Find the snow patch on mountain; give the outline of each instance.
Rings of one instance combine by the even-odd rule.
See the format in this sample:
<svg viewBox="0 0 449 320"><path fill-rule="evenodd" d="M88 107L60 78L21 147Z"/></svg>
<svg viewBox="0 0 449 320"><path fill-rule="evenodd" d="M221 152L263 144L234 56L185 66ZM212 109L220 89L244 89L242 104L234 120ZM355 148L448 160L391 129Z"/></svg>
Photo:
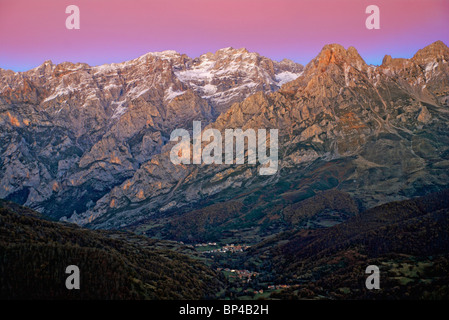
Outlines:
<svg viewBox="0 0 449 320"><path fill-rule="evenodd" d="M169 101L170 101L179 96L185 93L184 91L173 91L173 88L171 87L165 91L165 93L164 100Z"/></svg>
<svg viewBox="0 0 449 320"><path fill-rule="evenodd" d="M72 94L71 93L77 89L71 86L66 87L60 86L56 88L52 95L48 96L43 102L48 102L60 96Z"/></svg>
<svg viewBox="0 0 449 320"><path fill-rule="evenodd" d="M125 105L126 101L122 101L118 102L115 101L111 103L111 105L116 106L115 109L113 116L111 118L113 119L118 118L126 112L127 108Z"/></svg>
<svg viewBox="0 0 449 320"><path fill-rule="evenodd" d="M298 77L302 75L303 72L298 73L294 73L289 71L285 71L275 75L276 84L280 87L281 86L284 84L297 79Z"/></svg>
<svg viewBox="0 0 449 320"><path fill-rule="evenodd" d="M215 61L205 60L198 65L193 67L192 69L178 72L174 72L178 79L183 82L194 81L210 81L213 79L214 75L212 71L211 70L215 64Z"/></svg>

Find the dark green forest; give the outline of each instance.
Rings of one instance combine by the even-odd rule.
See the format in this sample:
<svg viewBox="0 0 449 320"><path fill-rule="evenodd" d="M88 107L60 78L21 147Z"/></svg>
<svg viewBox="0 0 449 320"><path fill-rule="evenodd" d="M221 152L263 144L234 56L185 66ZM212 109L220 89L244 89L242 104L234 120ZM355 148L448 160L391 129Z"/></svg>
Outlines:
<svg viewBox="0 0 449 320"><path fill-rule="evenodd" d="M329 228L305 229L283 233L252 248L248 255L253 256L264 257L260 270L270 270L273 282L293 284L291 288L272 294L270 298L287 299L314 299L318 298L333 299L449 299L449 190L417 198L385 204L360 213L342 223ZM365 286L366 275L365 270L368 265L377 265L380 270L381 288L377 290L367 290Z"/></svg>
<svg viewBox="0 0 449 320"><path fill-rule="evenodd" d="M269 236L240 253L204 254L178 242L156 239L123 231L85 229L72 224L51 221L34 211L7 201L0 201L0 299L261 299L387 299L449 299L449 190L407 200L388 203L360 212L354 201L344 193L326 192L289 206L285 215L285 231ZM241 206L236 202L215 205L172 221L173 234L220 236L220 232L213 234L213 229L235 216ZM65 267L76 264L81 270L81 290L67 290ZM377 265L380 271L380 290L368 290L365 286L366 275L365 270L368 265ZM341 218L337 224L325 227L306 222L322 216L324 212L338 212ZM250 282L229 278L232 274L220 271L225 268L256 271ZM275 285L283 285L282 289L271 290L266 288ZM264 289L263 295L254 293Z"/></svg>
<svg viewBox="0 0 449 320"><path fill-rule="evenodd" d="M164 243L144 237L139 237L131 234L105 231L94 231L80 228L73 225L45 220L37 213L9 202L0 201L0 299L202 299L215 296L222 286L220 276L200 262L184 254L166 248ZM65 280L70 275L65 273L66 267L73 264L80 268L80 290L68 290L65 286Z"/></svg>

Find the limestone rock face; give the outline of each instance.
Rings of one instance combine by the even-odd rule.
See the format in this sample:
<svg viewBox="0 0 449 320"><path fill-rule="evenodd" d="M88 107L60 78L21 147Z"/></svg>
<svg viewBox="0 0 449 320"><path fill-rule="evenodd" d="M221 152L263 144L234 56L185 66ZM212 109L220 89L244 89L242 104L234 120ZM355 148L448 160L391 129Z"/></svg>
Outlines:
<svg viewBox="0 0 449 320"><path fill-rule="evenodd" d="M194 204L200 205L202 199L213 197L222 200L262 188L275 192L277 183L288 183L301 190L316 190L316 183L329 184L328 188L337 186L352 195L367 207L420 194L425 188L436 189L446 187L449 170L446 159L449 151L449 136L447 126L449 119L445 82L440 80L439 85L432 79L449 79L446 56L448 50L432 50L441 46L435 43L411 59L386 58L381 66L368 66L353 47L346 49L339 45L327 45L304 69L304 73L275 92L267 94L262 91L234 104L206 127L219 129L222 133L226 128L261 129L279 128L279 169L276 175L265 177L258 176L258 165L173 165L169 158L170 143L163 147L161 153L140 167L132 177L100 199L85 215L73 220L84 224L87 217L92 217L91 226L106 228L122 226L171 210L185 211ZM114 210L109 206L114 202Z"/></svg>
<svg viewBox="0 0 449 320"><path fill-rule="evenodd" d="M424 123L428 123L431 119L432 117L430 113L426 107L427 106L423 106L420 113L419 114L417 120Z"/></svg>
<svg viewBox="0 0 449 320"><path fill-rule="evenodd" d="M449 49L440 41L420 50L412 59L399 59L386 56L380 66L367 65L354 47L346 48L336 44L328 45L304 68L289 61L274 62L244 50L224 49L194 59L172 52L149 54L127 63L97 67L70 64L54 66L49 62L25 75L1 70L0 99L2 171L0 197L14 197L45 212L58 211L57 216L95 228L121 228L173 212L185 212L201 206L208 201L225 202L231 199L246 199L251 207L251 195L263 192L282 204L284 197L334 188L347 192L366 208L385 202L402 199L447 187L449 179ZM279 129L279 167L275 175L259 176L260 164L228 165L224 164L176 165L170 161L170 150L175 143L168 141L171 130L179 127L192 130L192 120L203 120L203 130L214 127L224 133L224 129ZM101 88L90 92L89 80Z"/></svg>
<svg viewBox="0 0 449 320"><path fill-rule="evenodd" d="M160 152L174 129L192 127L192 120L201 120L206 124L215 120L220 113L226 110L235 102L240 102L250 95L260 91L268 93L277 90L283 83L296 78L302 73L303 66L287 60L277 62L243 49L228 48L193 59L173 51L149 53L130 61L92 67L86 64L66 62L56 65L49 61L30 71L16 73L12 71L0 69L0 198L10 199L57 217L82 213L113 188L132 176L147 161Z"/></svg>

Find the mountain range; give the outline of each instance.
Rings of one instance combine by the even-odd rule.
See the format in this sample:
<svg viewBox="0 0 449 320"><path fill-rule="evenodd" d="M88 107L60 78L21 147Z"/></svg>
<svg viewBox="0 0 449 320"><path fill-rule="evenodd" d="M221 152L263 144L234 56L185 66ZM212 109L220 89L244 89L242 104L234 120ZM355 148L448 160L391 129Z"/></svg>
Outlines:
<svg viewBox="0 0 449 320"><path fill-rule="evenodd" d="M345 190L359 195L366 208L395 198L414 196L429 185L438 188L446 183L447 163L446 132L448 97L448 48L443 42L436 42L419 51L410 59L395 59L385 55L382 66L368 66L353 47L346 49L338 45L327 45L305 68L287 60L278 63L242 49L227 48L192 59L172 51L148 54L129 62L93 67L83 64L63 63L55 66L49 61L25 73L0 70L0 106L2 166L0 196L26 205L55 217L67 217L83 224L107 212L136 206L151 212L185 205L239 186L256 190L267 181L255 182L254 169L248 166L203 168L198 172L198 167L179 168L170 164L166 155L168 135L174 128L189 126L192 120L201 120L218 129L271 127L281 129L281 171L270 184L285 180L292 171L301 175L311 174L310 166L322 162L327 166L345 167L335 183ZM294 189L312 189L299 179ZM185 192L173 192L181 186ZM149 207L140 203L151 202Z"/></svg>
<svg viewBox="0 0 449 320"><path fill-rule="evenodd" d="M390 201L404 199L445 188L448 184L448 160L449 48L439 40L419 51L410 59L394 59L387 55L380 66L367 65L353 46L347 49L339 45L326 45L318 55L304 67L287 60L276 62L246 50L227 48L192 59L172 51L148 54L129 62L91 67L85 64L63 63L55 66L49 61L25 73L0 70L0 119L3 128L0 133L2 162L0 197L20 203L53 217L99 228L120 228L172 212L185 212L232 199L253 207L242 216L258 211L261 218L283 214L283 208L320 191L335 188L349 193L363 209ZM170 132L176 128L192 129L192 120L200 120L210 127L223 131L227 128L279 128L280 169L276 175L267 178L256 175L256 165L177 166L171 163L168 153L173 144L168 141Z"/></svg>
<svg viewBox="0 0 449 320"><path fill-rule="evenodd" d="M320 53L305 66L286 60L277 62L245 49L226 48L194 58L172 51L149 53L128 62L96 66L67 62L56 65L49 61L32 70L21 72L0 69L0 196L11 207L11 201L35 210L48 219L60 221L42 228L60 230L72 240L73 222L83 227L83 236L105 246L103 254L109 257L110 234L103 230L126 230L166 249L168 240L191 244L217 242L221 244L240 243L251 245L251 249L239 259L206 261L215 269L227 266L239 269L243 266L259 271L267 283L313 282L299 291L294 288L275 294L282 298L315 297L373 297L350 284L360 280L361 261L392 265L419 260L440 296L444 295L446 278L438 271L436 276L424 267L431 264L443 270L447 263L447 235L444 227L447 223L447 191L449 184L449 48L439 40L418 51L410 59L385 56L380 66L367 65L355 48L332 44L324 46ZM193 121L202 121L202 129L279 129L279 167L275 175L259 176L260 164L175 165L170 161L171 131L180 128L192 131ZM185 297L208 296L225 285L210 280L216 270L204 270L199 278L187 280L208 282L201 292L184 292ZM138 278L138 287L119 294L154 298L153 284L141 286ZM430 298L432 285L417 281L409 285L415 298L423 285ZM2 219L23 229L13 211L23 211L13 206ZM118 252L133 261L140 260L132 244L128 251ZM438 242L424 244L420 250L408 248L407 242L421 243L428 238ZM350 266L333 276L325 265ZM187 257L173 256L174 268L183 268ZM403 289L386 292L398 296L407 295ZM25 240L34 243L37 239L31 231ZM4 244L5 252L14 255L18 252ZM146 265L148 269L166 270L160 265ZM134 274L131 267L122 265L125 273ZM236 292L227 290L223 296L233 297ZM165 292L160 297L174 298L173 293ZM177 278L169 280L176 284L185 280ZM419 232L414 239L411 229ZM338 283L337 287L329 288L330 283ZM125 242L135 237L127 234Z"/></svg>
<svg viewBox="0 0 449 320"><path fill-rule="evenodd" d="M284 83L300 75L304 67L288 60L276 62L244 49L227 48L193 59L172 51L147 54L137 59L122 63L91 67L85 64L62 63L55 66L50 60L30 71L18 73L0 69L0 120L2 127L0 134L1 148L0 197L10 199L50 215L60 217L84 212L100 198L132 176L144 164L153 158L166 143L172 130L201 119L206 124L215 120L218 115L232 105L259 91L272 92Z"/></svg>

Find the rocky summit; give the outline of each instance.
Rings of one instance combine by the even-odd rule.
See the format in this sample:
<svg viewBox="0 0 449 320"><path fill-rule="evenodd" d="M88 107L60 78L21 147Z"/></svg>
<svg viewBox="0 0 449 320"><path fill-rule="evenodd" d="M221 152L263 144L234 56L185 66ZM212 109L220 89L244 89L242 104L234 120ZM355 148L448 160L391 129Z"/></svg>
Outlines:
<svg viewBox="0 0 449 320"><path fill-rule="evenodd" d="M305 199L330 191L339 193L332 194L331 207L346 208L353 213L392 201L406 199L449 187L449 48L439 41L420 50L410 59L396 58L386 55L381 66L367 65L354 47L345 48L337 44L326 45L318 55L304 67L287 60L275 62L243 49L227 48L192 59L172 51L148 54L125 63L91 67L87 65L66 63L54 65L49 62L22 74L0 69L0 102L1 142L0 197L27 205L47 215L95 228L128 228L141 233L174 239L194 239L208 230L181 230L193 220L197 226L206 221L222 234L247 227L260 236L276 232L292 221L298 222L298 204ZM258 165L175 165L170 160L170 132L175 128L192 129L192 120L202 120L206 128L224 129L279 129L279 170L272 176L258 176ZM210 239L217 237L217 233L209 233Z"/></svg>

